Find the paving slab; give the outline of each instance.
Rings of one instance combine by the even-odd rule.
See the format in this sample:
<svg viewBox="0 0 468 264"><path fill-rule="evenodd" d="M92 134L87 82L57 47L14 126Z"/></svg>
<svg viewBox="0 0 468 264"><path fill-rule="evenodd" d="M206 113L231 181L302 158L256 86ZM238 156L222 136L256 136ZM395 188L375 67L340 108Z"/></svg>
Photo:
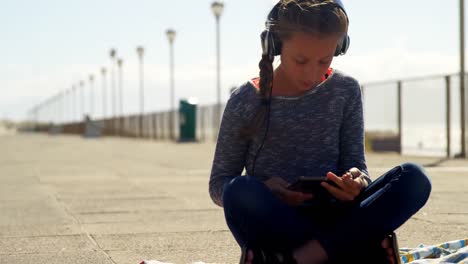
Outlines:
<svg viewBox="0 0 468 264"><path fill-rule="evenodd" d="M208 183L215 146L214 142L180 144L164 141L125 139L109 137L89 140L72 136L53 136L29 134L5 134L0 137L0 250L0 263L109 263L136 264L145 259L154 259L175 263L188 263L199 261L210 263L238 263L239 249L225 222L223 210L212 202L208 193ZM374 179L401 163L409 161L424 165L434 187L427 205L397 230L400 246L414 247L421 243L434 244L468 237L468 160L449 160L439 157L402 156L392 153L368 153L367 158L370 174Z"/></svg>

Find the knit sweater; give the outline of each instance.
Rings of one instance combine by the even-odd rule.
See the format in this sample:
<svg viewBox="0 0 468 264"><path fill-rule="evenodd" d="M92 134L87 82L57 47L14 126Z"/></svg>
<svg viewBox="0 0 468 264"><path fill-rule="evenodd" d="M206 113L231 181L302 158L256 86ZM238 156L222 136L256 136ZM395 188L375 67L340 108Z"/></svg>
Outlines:
<svg viewBox="0 0 468 264"><path fill-rule="evenodd" d="M300 96L272 96L269 130L262 150L256 161L254 176L263 181L273 177L280 177L291 184L300 176L325 176L328 171L340 176L352 167L356 167L368 175L365 157L363 111L361 88L357 80L338 70L334 69L327 79ZM223 203L222 198L224 184L241 175L245 168L246 175L252 176L253 161L263 138L266 127L266 121L254 138L250 140L240 139L239 134L240 129L250 121L261 104L258 88L258 78L245 83L232 92L224 111L218 136L209 183L209 193L214 203L222 207ZM365 179L370 182L369 178Z"/></svg>

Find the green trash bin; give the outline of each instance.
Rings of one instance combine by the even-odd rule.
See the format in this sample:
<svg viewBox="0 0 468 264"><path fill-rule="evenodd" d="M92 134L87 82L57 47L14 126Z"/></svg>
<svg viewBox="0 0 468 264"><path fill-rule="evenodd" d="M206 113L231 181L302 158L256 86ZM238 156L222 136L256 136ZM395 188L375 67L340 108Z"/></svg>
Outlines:
<svg viewBox="0 0 468 264"><path fill-rule="evenodd" d="M185 101L185 99L180 100L179 117L180 133L179 142L187 142L196 141L196 120L197 100L193 98Z"/></svg>

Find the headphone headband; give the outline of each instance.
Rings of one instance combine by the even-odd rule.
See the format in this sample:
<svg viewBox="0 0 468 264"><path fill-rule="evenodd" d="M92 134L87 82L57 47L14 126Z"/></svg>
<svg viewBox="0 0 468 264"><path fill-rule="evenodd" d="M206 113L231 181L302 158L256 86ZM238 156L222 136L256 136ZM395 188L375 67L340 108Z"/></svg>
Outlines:
<svg viewBox="0 0 468 264"><path fill-rule="evenodd" d="M270 29L278 22L278 14L280 10L282 2L280 0L273 8L268 15L265 25L266 29L262 32L261 37L262 43L263 55L268 55L271 60L276 56L281 54L282 43L278 36ZM334 56L345 55L349 47L350 41L347 31L339 43L336 49ZM340 0L330 0L328 1L324 1L316 4L313 6L327 6L332 5L336 8L341 9L345 14L349 24L349 18L343 4Z"/></svg>

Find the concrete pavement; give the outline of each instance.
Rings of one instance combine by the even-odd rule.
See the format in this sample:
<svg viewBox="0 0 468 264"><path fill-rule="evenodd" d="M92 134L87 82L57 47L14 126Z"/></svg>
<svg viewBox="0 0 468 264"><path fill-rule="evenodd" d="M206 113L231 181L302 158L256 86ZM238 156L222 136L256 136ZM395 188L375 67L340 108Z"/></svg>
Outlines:
<svg viewBox="0 0 468 264"><path fill-rule="evenodd" d="M135 264L146 258L176 263L187 263L198 261L213 263L237 263L239 256L239 248L226 226L222 209L213 204L208 195L208 182L215 143L205 143L171 144L173 143L111 138L88 140L72 136L22 135L5 134L0 136L0 232L0 264L13 263L110 263ZM412 161L427 165L427 170L433 181L433 192L428 204L401 228L397 230L400 246L413 247L420 243L431 244L468 237L468 160L452 160L440 162L438 158L404 157L388 154L369 154L367 159L373 179L401 162Z"/></svg>

